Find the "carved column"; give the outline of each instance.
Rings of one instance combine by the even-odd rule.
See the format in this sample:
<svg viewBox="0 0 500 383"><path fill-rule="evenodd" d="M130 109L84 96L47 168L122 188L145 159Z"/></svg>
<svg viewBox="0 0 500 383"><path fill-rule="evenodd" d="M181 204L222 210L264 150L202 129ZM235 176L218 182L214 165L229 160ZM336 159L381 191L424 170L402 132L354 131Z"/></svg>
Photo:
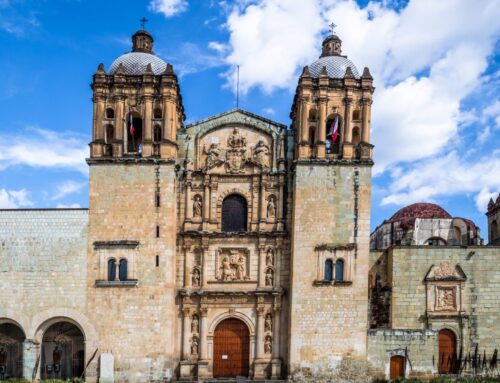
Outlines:
<svg viewBox="0 0 500 383"><path fill-rule="evenodd" d="M278 359L280 356L280 314L281 308L278 306L274 308L274 315L272 324L273 326L272 331L273 329L273 334L272 355L273 359Z"/></svg>
<svg viewBox="0 0 500 383"><path fill-rule="evenodd" d="M184 259L184 286L187 287L192 286L191 279L191 272L192 268L191 266L191 262L189 262L189 253L191 246L187 245L183 245Z"/></svg>
<svg viewBox="0 0 500 383"><path fill-rule="evenodd" d="M190 309L185 307L182 311L183 315L183 343L182 347L183 355L183 360L187 360L191 359L190 338L191 334L191 330Z"/></svg>
<svg viewBox="0 0 500 383"><path fill-rule="evenodd" d="M202 288L206 288L208 284L207 266L208 264L208 252L209 250L208 243L204 243L202 249Z"/></svg>
<svg viewBox="0 0 500 383"><path fill-rule="evenodd" d="M260 199L259 197L260 205L260 211L259 213L260 217L259 221L263 223L266 219L266 209L265 188L265 179L263 175L261 175L260 180Z"/></svg>
<svg viewBox="0 0 500 383"><path fill-rule="evenodd" d="M258 279L258 287L260 288L264 288L265 286L265 273L266 263L265 246L263 245L259 245L259 254L258 263L259 267L258 268L259 272Z"/></svg>
<svg viewBox="0 0 500 383"><path fill-rule="evenodd" d="M163 139L168 140L172 140L171 131L170 120L169 122L170 117L169 104L168 96L164 95L162 99L163 103L163 134Z"/></svg>
<svg viewBox="0 0 500 383"><path fill-rule="evenodd" d="M143 156L147 157L151 156L153 151L152 144L152 117L153 119L152 111L152 100L153 102L152 96L148 95L143 96L144 107L143 134Z"/></svg>
<svg viewBox="0 0 500 383"><path fill-rule="evenodd" d="M187 179L185 185L186 185L185 194L185 217L186 221L190 221L193 216L193 211L192 206L193 206L192 202L191 193L192 184L190 174L188 174Z"/></svg>
<svg viewBox="0 0 500 383"><path fill-rule="evenodd" d="M209 218L210 212L210 179L208 175L205 177L204 184L204 188L203 209L203 220L204 222L208 222L210 217Z"/></svg>
<svg viewBox="0 0 500 383"><path fill-rule="evenodd" d="M278 243L276 246L275 256L274 263L274 271L275 269L274 278L274 286L279 287L280 287L281 265L282 254L283 250L282 241L281 239L278 239Z"/></svg>
<svg viewBox="0 0 500 383"><path fill-rule="evenodd" d="M326 123L327 99L323 97L320 101L319 110L319 120L316 132L316 156L319 158L324 158L325 156L326 128L327 130Z"/></svg>
<svg viewBox="0 0 500 383"><path fill-rule="evenodd" d="M170 125L172 141L176 141L177 121L177 113L175 99L173 99L170 103Z"/></svg>
<svg viewBox="0 0 500 383"><path fill-rule="evenodd" d="M208 309L206 308L201 308L200 313L200 337L199 341L200 345L200 359L202 360L206 360L207 358L207 319Z"/></svg>
<svg viewBox="0 0 500 383"><path fill-rule="evenodd" d="M346 97L345 100L345 105L344 126L344 131L345 137L344 141L350 143L352 143L352 139L351 118L351 107L352 99Z"/></svg>
<svg viewBox="0 0 500 383"><path fill-rule="evenodd" d="M115 99L115 136L117 140L123 140L124 136L124 132L125 128L124 123L124 100L125 100L123 96L116 96Z"/></svg>
<svg viewBox="0 0 500 383"><path fill-rule="evenodd" d="M302 106L301 127L301 142L305 142L304 143L308 142L308 126L309 108L310 108L307 97L303 97L302 100Z"/></svg>
<svg viewBox="0 0 500 383"><path fill-rule="evenodd" d="M119 281L119 259L116 259L115 268L115 281Z"/></svg>
<svg viewBox="0 0 500 383"><path fill-rule="evenodd" d="M259 359L263 358L264 354L263 345L265 336L264 325L265 320L264 315L264 307L257 307L257 322L256 345L256 358Z"/></svg>
<svg viewBox="0 0 500 383"><path fill-rule="evenodd" d="M103 140L104 138L103 126L104 104L104 98L100 97L96 97L95 99L94 110L94 140Z"/></svg>
<svg viewBox="0 0 500 383"><path fill-rule="evenodd" d="M368 143L370 142L370 126L369 122L371 110L371 100L367 99L363 99L362 114L362 141Z"/></svg>
<svg viewBox="0 0 500 383"><path fill-rule="evenodd" d="M278 225L277 229L279 230L283 230L284 229L283 224L284 218L283 220L284 200L284 177L280 175L279 178L279 185L278 183L279 189L279 193L277 207L277 212L276 216L277 216Z"/></svg>

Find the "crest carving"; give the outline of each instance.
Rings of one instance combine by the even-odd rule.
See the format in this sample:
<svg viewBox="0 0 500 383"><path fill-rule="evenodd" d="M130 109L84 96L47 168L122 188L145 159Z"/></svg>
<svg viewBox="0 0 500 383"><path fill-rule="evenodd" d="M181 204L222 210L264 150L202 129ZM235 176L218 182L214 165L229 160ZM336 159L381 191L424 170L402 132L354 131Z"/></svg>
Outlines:
<svg viewBox="0 0 500 383"><path fill-rule="evenodd" d="M247 142L246 138L241 135L238 128L234 128L233 133L229 137L227 143L229 148L227 149L226 156L226 169L231 173L239 173L243 172L243 168L247 160L246 155L247 147L246 149Z"/></svg>
<svg viewBox="0 0 500 383"><path fill-rule="evenodd" d="M456 287L437 287L436 296L436 309L446 311L455 311L457 307L456 291Z"/></svg>
<svg viewBox="0 0 500 383"><path fill-rule="evenodd" d="M243 281L251 279L248 274L249 258L248 250L244 249L219 249L218 266L218 272L217 279L221 281Z"/></svg>

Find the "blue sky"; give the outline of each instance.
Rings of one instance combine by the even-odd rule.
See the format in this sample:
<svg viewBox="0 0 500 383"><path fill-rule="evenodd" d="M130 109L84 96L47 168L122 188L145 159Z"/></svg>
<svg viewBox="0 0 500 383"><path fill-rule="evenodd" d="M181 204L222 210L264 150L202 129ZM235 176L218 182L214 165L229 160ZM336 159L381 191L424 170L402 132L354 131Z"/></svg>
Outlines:
<svg viewBox="0 0 500 383"><path fill-rule="evenodd" d="M487 237L484 209L489 198L500 191L500 61L499 56L500 8L495 0L391 1L313 0L236 0L230 1L140 0L0 0L0 70L3 75L0 90L0 208L88 206L87 169L84 160L88 153L92 120L91 77L101 61L107 69L115 58L130 49L130 37L139 27L138 19L144 16L148 19L147 28L155 38L154 52L173 65L179 76L188 124L235 107L234 68L240 64L242 93L240 107L288 125L291 102L301 68L316 59L329 22L334 21L343 43L343 53L355 62L359 70L368 65L374 77L376 88L372 119L372 138L376 147L372 199L372 228L403 206L414 202L427 201L439 203L453 215L471 218L481 227L483 237Z"/></svg>

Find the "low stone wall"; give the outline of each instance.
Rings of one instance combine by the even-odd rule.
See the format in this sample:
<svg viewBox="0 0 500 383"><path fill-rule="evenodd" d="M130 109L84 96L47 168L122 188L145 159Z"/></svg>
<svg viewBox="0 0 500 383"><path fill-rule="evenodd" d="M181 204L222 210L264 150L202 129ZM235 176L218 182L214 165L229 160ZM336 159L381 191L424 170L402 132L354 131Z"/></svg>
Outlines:
<svg viewBox="0 0 500 383"><path fill-rule="evenodd" d="M371 365L373 369L373 375L378 378L388 379L390 372L390 358L397 355L404 356L406 355L407 361L405 372L406 377L411 377L427 378L437 373L436 363L438 352L438 342L437 331L431 330L382 329L373 329L368 331L368 361Z"/></svg>

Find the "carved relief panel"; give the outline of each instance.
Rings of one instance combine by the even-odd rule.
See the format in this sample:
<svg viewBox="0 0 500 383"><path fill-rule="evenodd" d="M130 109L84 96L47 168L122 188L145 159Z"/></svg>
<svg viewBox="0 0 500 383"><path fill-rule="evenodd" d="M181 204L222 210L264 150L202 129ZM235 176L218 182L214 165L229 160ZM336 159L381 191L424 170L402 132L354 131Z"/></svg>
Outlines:
<svg viewBox="0 0 500 383"><path fill-rule="evenodd" d="M426 310L429 315L449 315L454 313L458 314L465 311L462 303L464 288L466 277L463 271L459 265L452 266L449 261L444 261L437 265L431 266L425 278L427 294Z"/></svg>
<svg viewBox="0 0 500 383"><path fill-rule="evenodd" d="M250 266L250 253L248 249L244 248L223 248L218 250L216 258L216 280L225 282L236 281L246 281L250 280L249 270Z"/></svg>

